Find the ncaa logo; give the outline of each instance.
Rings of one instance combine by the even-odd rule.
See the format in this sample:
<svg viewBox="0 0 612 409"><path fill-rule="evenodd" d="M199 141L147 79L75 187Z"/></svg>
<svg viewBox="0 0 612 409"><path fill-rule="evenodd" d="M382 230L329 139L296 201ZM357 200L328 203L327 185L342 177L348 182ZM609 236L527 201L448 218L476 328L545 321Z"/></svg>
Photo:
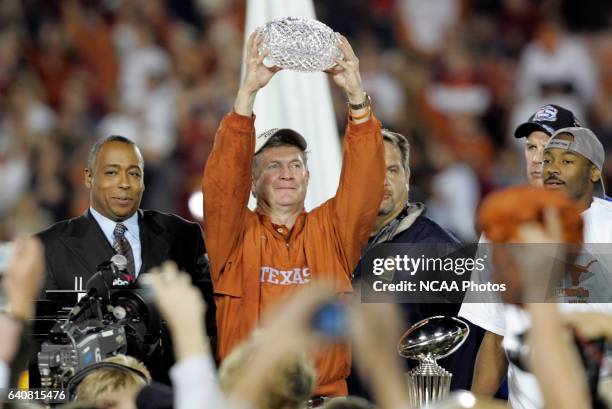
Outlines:
<svg viewBox="0 0 612 409"><path fill-rule="evenodd" d="M557 120L557 116L558 110L552 106L548 105L541 108L534 114L533 121L537 121L538 122L543 121L547 121L552 122Z"/></svg>

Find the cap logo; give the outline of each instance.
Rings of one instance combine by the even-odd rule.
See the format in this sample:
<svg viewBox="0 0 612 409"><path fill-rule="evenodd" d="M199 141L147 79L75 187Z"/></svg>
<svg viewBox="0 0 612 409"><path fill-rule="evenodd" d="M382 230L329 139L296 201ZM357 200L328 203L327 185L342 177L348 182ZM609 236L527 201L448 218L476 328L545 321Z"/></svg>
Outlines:
<svg viewBox="0 0 612 409"><path fill-rule="evenodd" d="M545 148L547 150L553 148L557 148L567 150L573 150L572 147L572 142L564 140L558 139L550 139Z"/></svg>
<svg viewBox="0 0 612 409"><path fill-rule="evenodd" d="M558 110L551 105L547 105L539 109L534 115L532 120L538 122L546 121L549 122L553 122L557 120Z"/></svg>
<svg viewBox="0 0 612 409"><path fill-rule="evenodd" d="M258 136L257 135L257 139L265 139L267 138L278 131L280 129L278 128L272 128L262 133Z"/></svg>

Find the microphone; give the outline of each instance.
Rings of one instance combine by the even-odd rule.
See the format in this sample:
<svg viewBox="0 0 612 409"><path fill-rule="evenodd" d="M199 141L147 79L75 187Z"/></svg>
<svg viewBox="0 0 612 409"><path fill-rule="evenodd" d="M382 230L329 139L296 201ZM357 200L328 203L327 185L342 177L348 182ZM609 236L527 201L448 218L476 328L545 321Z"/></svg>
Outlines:
<svg viewBox="0 0 612 409"><path fill-rule="evenodd" d="M92 298L100 298L107 303L110 301L111 290L117 288L123 288L131 286L133 279L132 275L127 270L127 257L116 253L110 260L102 263L97 267L97 271L86 283L87 294L74 306L68 317L68 321L75 321L84 311L84 307L89 304Z"/></svg>
<svg viewBox="0 0 612 409"><path fill-rule="evenodd" d="M133 284L134 278L127 269L128 262L126 257L120 254L116 254L110 259L112 269L115 276L112 282L112 288L120 288L129 286Z"/></svg>
<svg viewBox="0 0 612 409"><path fill-rule="evenodd" d="M133 279L131 275L127 270L127 259L125 256L118 254L114 254L110 260L102 263L98 266L97 271L86 283L86 289L93 295L102 297L108 299L111 288L120 287L124 287L128 286L132 283Z"/></svg>
<svg viewBox="0 0 612 409"><path fill-rule="evenodd" d="M115 272L116 267L112 261L106 261L98 265L96 273L87 281L86 286L87 292L72 309L67 318L67 321L74 322L90 308L93 299L100 298L107 304L110 300L110 292L116 275Z"/></svg>
<svg viewBox="0 0 612 409"><path fill-rule="evenodd" d="M116 254L112 256L110 260L118 270L122 271L126 271L127 269L127 264L128 262L126 257L120 254Z"/></svg>
<svg viewBox="0 0 612 409"><path fill-rule="evenodd" d="M107 261L100 264L97 269L96 273L88 280L86 284L86 288L88 291L88 295L99 296L106 298L108 298L108 296L115 274L112 268L112 262Z"/></svg>

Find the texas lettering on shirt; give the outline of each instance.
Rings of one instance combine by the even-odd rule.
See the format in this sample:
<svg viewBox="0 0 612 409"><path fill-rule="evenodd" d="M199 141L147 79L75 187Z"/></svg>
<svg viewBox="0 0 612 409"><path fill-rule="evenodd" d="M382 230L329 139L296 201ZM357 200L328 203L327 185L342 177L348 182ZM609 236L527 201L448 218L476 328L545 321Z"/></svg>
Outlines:
<svg viewBox="0 0 612 409"><path fill-rule="evenodd" d="M260 283L267 283L279 285L302 285L310 282L310 272L308 267L296 268L285 270L280 270L267 266L261 266Z"/></svg>

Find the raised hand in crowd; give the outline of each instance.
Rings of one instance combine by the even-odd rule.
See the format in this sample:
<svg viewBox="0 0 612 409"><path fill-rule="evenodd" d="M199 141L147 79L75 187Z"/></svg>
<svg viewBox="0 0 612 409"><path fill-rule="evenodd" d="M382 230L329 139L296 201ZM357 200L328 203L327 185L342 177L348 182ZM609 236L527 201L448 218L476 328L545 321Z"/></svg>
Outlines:
<svg viewBox="0 0 612 409"><path fill-rule="evenodd" d="M506 284L507 290L502 297L504 301L512 303L523 302L535 302L547 300L553 301L556 296L556 287L560 284L564 271L565 264L561 261L566 258L569 247L564 243L563 228L558 211L552 208L547 208L544 212L544 226L536 222L530 222L522 223L517 229L517 236L512 247L501 245L495 247L493 258L496 272L494 277L496 281Z"/></svg>
<svg viewBox="0 0 612 409"><path fill-rule="evenodd" d="M585 373L580 362L577 351L570 336L565 329L556 305L552 303L534 303L525 305L532 319L529 341L533 352L530 357L532 370L539 382L546 408L562 409L567 408L591 408L590 400Z"/></svg>
<svg viewBox="0 0 612 409"><path fill-rule="evenodd" d="M570 313L564 313L561 317L565 324L576 331L583 337L587 339L593 339L604 338L608 340L612 340L612 316L604 314L591 312L574 312Z"/></svg>
<svg viewBox="0 0 612 409"><path fill-rule="evenodd" d="M156 305L167 322L171 331L177 362L192 355L205 354L210 355L210 349L206 337L206 329L204 323L204 317L207 307L198 289L192 285L189 275L179 271L175 263L168 260L160 267L152 269L149 274L145 275L141 279L145 285L149 285L153 290Z"/></svg>
<svg viewBox="0 0 612 409"><path fill-rule="evenodd" d="M20 346L21 335L23 327L21 322L13 319L6 315L0 313L0 339L2 340L0 343L0 389L9 386L10 369L9 368L19 350Z"/></svg>
<svg viewBox="0 0 612 409"><path fill-rule="evenodd" d="M229 395L232 400L252 404L261 401L267 390L269 382L269 377L264 375L278 370L286 362L295 358L297 354L316 352L323 340L312 328L312 319L316 311L327 302L333 301L335 295L332 289L324 281L310 284L299 290L287 300L278 304L266 313L262 320L261 328L253 336L257 346L255 354L243 370L241 375Z"/></svg>
<svg viewBox="0 0 612 409"><path fill-rule="evenodd" d="M43 281L44 265L44 250L41 243L38 239L31 237L17 239L14 246L14 253L3 280L3 284L10 307L11 313L15 318L27 320L32 319L34 315L34 302L40 290Z"/></svg>
<svg viewBox="0 0 612 409"><path fill-rule="evenodd" d="M141 278L142 285L151 289L157 306L169 326L172 338L176 360L170 371L174 394L172 406L176 409L198 409L202 402L206 402L209 408L214 409L226 407L225 400L218 386L213 359L207 339L206 328L204 324L204 317L207 306L201 294L196 287L191 284L190 276L186 273L180 272L174 262L165 262L161 267L153 269Z"/></svg>
<svg viewBox="0 0 612 409"><path fill-rule="evenodd" d="M31 238L18 238L14 245L14 251L2 282L10 310L10 316L0 314L0 387L5 387L16 381L16 376L25 366L29 344L28 331L24 330L25 322L33 318L35 311L35 300L41 288L44 269L44 251L39 239Z"/></svg>
<svg viewBox="0 0 612 409"><path fill-rule="evenodd" d="M393 304L358 304L354 306L352 313L351 338L354 357L357 364L357 369L363 378L370 383L377 404L383 409L389 409L403 407L409 407L406 386L406 382L402 373L402 367L398 356L397 347L400 337L399 328L403 327L397 305Z"/></svg>
<svg viewBox="0 0 612 409"><path fill-rule="evenodd" d="M197 377L198 387L187 387L194 378L189 379L184 376L178 376L177 367L183 366L180 371L185 370L185 362L207 352L202 319L205 309L205 305L200 295L189 282L189 277L178 271L173 263L165 263L161 268L155 269L144 277L143 283L152 287L158 308L170 326L178 362L172 370L177 376L172 376L175 393L175 408L180 409L194 408L202 401L209 402L212 408L226 407L238 404L256 406L256 402L263 401L268 389L269 377L286 362L305 352L314 350L319 344L319 338L311 329L312 316L319 306L334 298L334 292L325 285L311 284L271 311L264 317L261 329L257 331L251 341L255 343L255 352L241 371L240 376L226 398L221 392L214 374L214 367L195 369L204 375Z"/></svg>
<svg viewBox="0 0 612 409"><path fill-rule="evenodd" d="M530 355L533 372L539 381L546 408L590 408L590 400L584 371L581 366L577 352L570 337L565 330L556 304L552 303L525 304L532 318L529 341L533 351L538 351ZM519 227L518 232L520 239L526 243L548 243L539 252L545 251L550 254L543 254L539 259L532 254L527 261L523 260L523 277L545 275L544 272L549 271L556 274L551 262L556 257L563 256L564 248L553 244L563 242L563 230L559 214L552 209L546 209L544 216L544 225L536 223L525 223ZM549 278L541 277L537 281L528 285L542 286L549 282ZM541 274L529 274L537 272Z"/></svg>

